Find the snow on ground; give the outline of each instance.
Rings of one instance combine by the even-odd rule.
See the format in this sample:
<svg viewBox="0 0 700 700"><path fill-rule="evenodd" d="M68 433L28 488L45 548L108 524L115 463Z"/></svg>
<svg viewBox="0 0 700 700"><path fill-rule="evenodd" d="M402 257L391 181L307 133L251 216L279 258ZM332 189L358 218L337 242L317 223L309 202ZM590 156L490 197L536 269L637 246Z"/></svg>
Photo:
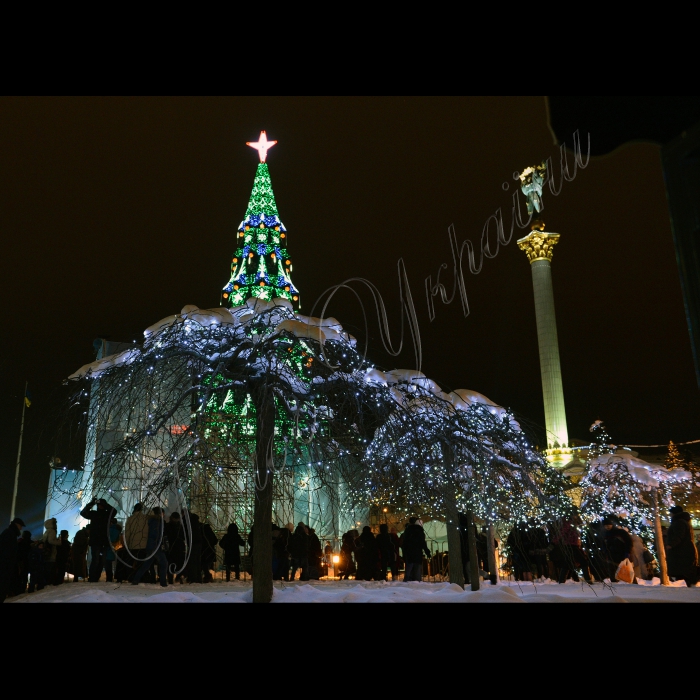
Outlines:
<svg viewBox="0 0 700 700"><path fill-rule="evenodd" d="M485 582L479 591L463 590L455 584L423 582L363 582L353 581L275 582L273 603L549 603L700 602L700 587L687 588L683 582L661 587L656 580L643 585L617 583L612 585L599 583L591 585L570 581L561 585L548 580L542 583L504 581L495 586ZM248 581L216 582L208 584L180 584L163 588L156 584L87 583L82 581L77 583L70 582L7 599L7 603L252 603L252 583Z"/></svg>

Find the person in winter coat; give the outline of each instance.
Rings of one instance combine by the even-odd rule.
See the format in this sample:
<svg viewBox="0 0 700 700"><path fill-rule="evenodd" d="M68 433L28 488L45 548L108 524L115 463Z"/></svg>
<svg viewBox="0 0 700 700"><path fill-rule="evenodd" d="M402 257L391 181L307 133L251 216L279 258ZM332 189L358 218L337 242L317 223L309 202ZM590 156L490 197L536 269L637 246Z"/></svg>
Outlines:
<svg viewBox="0 0 700 700"><path fill-rule="evenodd" d="M104 498L92 499L80 513L82 517L90 521L91 525L90 536L90 545L91 559L88 582L99 582L105 563L106 552L111 551L109 537L109 530L112 518L116 516L116 509L108 505ZM91 509L97 503L96 511Z"/></svg>
<svg viewBox="0 0 700 700"><path fill-rule="evenodd" d="M330 540L326 540L324 544L322 561L321 570L321 576L326 578L329 574L329 567L333 568L333 547Z"/></svg>
<svg viewBox="0 0 700 700"><path fill-rule="evenodd" d="M281 532L281 529L274 521L271 525L272 556L271 558L272 564L272 576L273 580L279 580L279 564L277 554L277 542Z"/></svg>
<svg viewBox="0 0 700 700"><path fill-rule="evenodd" d="M637 578L644 579L649 579L648 564L653 558L640 536L634 533L629 533L633 543L631 561L634 567L635 581Z"/></svg>
<svg viewBox="0 0 700 700"><path fill-rule="evenodd" d="M30 531L24 530L21 534L18 544L17 558L18 576L16 585L14 589L14 594L17 595L27 592L28 574L28 558L32 544Z"/></svg>
<svg viewBox="0 0 700 700"><path fill-rule="evenodd" d="M189 512L189 521L191 529L191 545L187 571L187 579L188 583L203 583L202 572L202 558L203 536L201 525L198 514Z"/></svg>
<svg viewBox="0 0 700 700"><path fill-rule="evenodd" d="M104 559L105 559L104 567L106 574L106 581L111 582L114 580L114 567L117 560L116 550L120 549L121 543L121 535L122 529L116 518L112 518L109 530L110 548L106 551ZM123 574L120 569L120 576Z"/></svg>
<svg viewBox="0 0 700 700"><path fill-rule="evenodd" d="M537 579L545 579L549 577L549 563L547 558L548 550L550 544L547 532L543 526L533 526L529 532L529 545L528 554L535 568Z"/></svg>
<svg viewBox="0 0 700 700"><path fill-rule="evenodd" d="M7 597L11 594L16 584L18 573L18 565L17 561L18 549L18 540L25 523L19 518L14 518L8 527L0 535L0 603L4 602Z"/></svg>
<svg viewBox="0 0 700 700"><path fill-rule="evenodd" d="M309 578L312 580L320 580L321 564L323 556L322 546L320 540L316 534L314 528L308 528L309 540Z"/></svg>
<svg viewBox="0 0 700 700"><path fill-rule="evenodd" d="M353 555L357 553L357 548L355 544L355 534L357 531L350 531L343 534L340 552L338 569L339 573L339 579L348 579L350 575L356 574L356 563L354 560Z"/></svg>
<svg viewBox="0 0 700 700"><path fill-rule="evenodd" d="M489 568L488 547L488 525L483 525L480 532L477 533L476 538L476 543L477 555L479 562L479 569L484 572L483 575L489 575L497 573L495 572L490 572ZM494 537L493 544L494 550L498 549L498 542ZM530 533L529 542L530 546L532 546L532 532Z"/></svg>
<svg viewBox="0 0 700 700"><path fill-rule="evenodd" d="M131 582L132 585L138 585L142 578L148 571L154 562L158 568L158 576L161 587L167 587L168 583L167 581L168 563L167 558L163 549L164 521L162 508L154 507L148 517L148 535L146 547L146 556L148 557L137 570Z"/></svg>
<svg viewBox="0 0 700 700"><path fill-rule="evenodd" d="M293 524L289 524L285 527L280 529L273 541L273 557L276 564L276 568L273 572L273 578L277 580L289 581L290 560L289 549L290 539L292 535L293 528Z"/></svg>
<svg viewBox="0 0 700 700"><path fill-rule="evenodd" d="M186 550L185 533L179 512L173 512L170 516L169 521L165 527L165 534L167 538L169 548L167 556L169 562L168 577L168 581L171 585L176 581L182 584L183 580L183 569L186 557Z"/></svg>
<svg viewBox="0 0 700 700"><path fill-rule="evenodd" d="M57 530L57 519L51 518L44 522L45 530L42 537L44 544L44 573L47 585L54 585L56 576L56 564L57 548L61 546L61 540L58 535Z"/></svg>
<svg viewBox="0 0 700 700"><path fill-rule="evenodd" d="M671 523L666 532L665 542L668 576L680 580L685 580L687 587L694 586L698 579L697 565L698 561L698 555L694 540L692 527L689 514L684 512L680 506L675 506L670 509L671 517Z"/></svg>
<svg viewBox="0 0 700 700"><path fill-rule="evenodd" d="M300 581L309 581L309 563L308 559L309 545L309 537L306 527L303 522L299 522L291 538L291 542L289 548L292 560L292 567L291 580L294 580L297 569L300 569Z"/></svg>
<svg viewBox="0 0 700 700"><path fill-rule="evenodd" d="M76 533L73 541L71 554L73 573L73 582L77 582L78 580L87 578L87 563L86 559L89 542L89 526L85 526Z"/></svg>
<svg viewBox="0 0 700 700"><path fill-rule="evenodd" d="M213 581L213 576L211 571L215 569L216 561L216 548L218 539L214 531L208 522L201 523L202 539L202 552L201 557L203 577L203 582L208 583Z"/></svg>
<svg viewBox="0 0 700 700"><path fill-rule="evenodd" d="M113 542L114 554L116 560L114 570L114 578L119 584L129 580L134 569L134 559L127 551L125 545L125 536L124 529L119 523L119 530L116 542Z"/></svg>
<svg viewBox="0 0 700 700"><path fill-rule="evenodd" d="M570 519L562 518L555 523L552 529L551 543L554 547L549 557L557 568L557 583L564 584L568 578L572 578L575 582L579 582L578 570L581 570L586 581L591 581L587 557L583 550L579 532L576 526L581 522L577 515Z"/></svg>
<svg viewBox="0 0 700 700"><path fill-rule="evenodd" d="M357 569L356 580L382 580L381 571L381 563L380 550L375 537L369 526L364 526L362 533L356 541L357 551L356 550L357 564Z"/></svg>
<svg viewBox="0 0 700 700"><path fill-rule="evenodd" d="M386 581L389 568L392 570L392 581L397 580L395 572L396 554L394 543L389 532L388 524L380 524L380 532L376 538L377 545L379 549L381 560L381 580Z"/></svg>
<svg viewBox="0 0 700 700"><path fill-rule="evenodd" d="M399 572L402 568L404 564L404 561L400 555L401 550L399 538L396 527L391 527L389 533L394 547L395 555L393 563L389 563L392 575L392 580L397 581L399 577Z"/></svg>
<svg viewBox="0 0 700 700"><path fill-rule="evenodd" d="M226 573L226 582L230 581L232 568L236 580L240 580L240 566L241 562L240 547L245 547L245 543L239 532L238 527L236 523L231 523L228 527L227 532L219 542L219 546L224 550L224 565Z"/></svg>
<svg viewBox="0 0 700 700"><path fill-rule="evenodd" d="M56 560L54 585L59 585L65 582L65 575L68 568L68 564L71 553L71 544L69 540L69 534L68 530L61 530L59 538L60 537L61 544L56 549Z"/></svg>
<svg viewBox="0 0 700 700"><path fill-rule="evenodd" d="M458 526L460 541L460 548L464 581L470 581L470 554L468 541L469 521L465 513L459 512L458 517L459 526ZM448 555L448 567L449 565L449 553ZM406 528L409 527L407 523ZM471 526L475 529L474 525Z"/></svg>
<svg viewBox="0 0 700 700"><path fill-rule="evenodd" d="M532 562L529 554L534 548L531 538L531 530L525 522L522 522L513 527L508 536L506 542L510 551L510 555L514 577L516 581L532 581Z"/></svg>
<svg viewBox="0 0 700 700"><path fill-rule="evenodd" d="M148 518L142 503L137 503L133 506L132 513L126 520L124 531L125 557L128 556L131 560L132 574L139 568L146 556L146 547L148 535ZM149 572L146 578L151 579L153 575Z"/></svg>
<svg viewBox="0 0 700 700"><path fill-rule="evenodd" d="M632 539L627 531L618 526L616 522L609 516L602 521L605 529L604 536L604 541L608 567L608 577L612 583L617 581L615 574L619 564L626 558L631 560L633 545Z"/></svg>
<svg viewBox="0 0 700 700"><path fill-rule="evenodd" d="M404 581L421 581L423 572L422 556L424 551L427 557L430 558L431 554L427 544L424 530L422 526L422 521L415 517L410 517L408 526L403 533L402 546L403 556L406 563L406 567L404 577Z"/></svg>
<svg viewBox="0 0 700 700"><path fill-rule="evenodd" d="M41 590L46 586L44 555L44 541L41 539L32 543L28 556L28 562L27 562L29 578L28 592L32 593L36 590Z"/></svg>

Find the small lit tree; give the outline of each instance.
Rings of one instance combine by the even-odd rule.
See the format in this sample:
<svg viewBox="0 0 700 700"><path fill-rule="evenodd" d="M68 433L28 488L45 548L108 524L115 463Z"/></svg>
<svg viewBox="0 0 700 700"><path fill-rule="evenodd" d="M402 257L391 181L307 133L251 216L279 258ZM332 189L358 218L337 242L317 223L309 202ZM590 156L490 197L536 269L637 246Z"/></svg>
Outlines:
<svg viewBox="0 0 700 700"><path fill-rule="evenodd" d="M668 453L663 466L672 471L680 470L690 472L692 478L681 481L672 491L672 496L675 504L679 505L696 517L700 510L700 468L692 461L684 458L681 454L676 444L670 440L668 447Z"/></svg>

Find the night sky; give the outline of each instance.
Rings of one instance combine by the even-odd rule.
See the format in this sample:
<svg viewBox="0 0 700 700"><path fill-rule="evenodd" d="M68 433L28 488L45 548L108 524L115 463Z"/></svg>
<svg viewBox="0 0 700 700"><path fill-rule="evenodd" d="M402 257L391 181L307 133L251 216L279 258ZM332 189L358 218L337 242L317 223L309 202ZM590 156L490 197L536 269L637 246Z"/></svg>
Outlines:
<svg viewBox="0 0 700 700"><path fill-rule="evenodd" d="M436 320L428 321L424 279L447 263L446 281L452 281L448 226L454 224L459 243L469 237L477 246L485 220L501 206L509 227L513 174L550 156L559 161L543 97L361 98L0 98L0 229L3 239L2 295L4 310L0 395L2 400L0 523L9 520L25 378L34 402L26 412L17 514L34 523L42 521L52 433L63 394L62 379L94 358L93 339L103 336L115 341L141 340L144 328L192 303L204 309L218 306L222 287L228 280L237 226L245 213L259 155L244 142L257 140L261 129L278 142L267 157L280 217L288 230L295 280L306 315L323 291L351 277L366 278L380 289L396 332L399 322L397 262L403 258L420 324L424 372L447 390L471 388L512 409L543 445L544 419L531 275L527 259L514 242L529 231L516 229L511 242L476 275L464 272L471 313L465 319L458 298L447 306L436 300ZM635 143L594 159L555 198L545 189L545 230L562 234L553 259L553 280L569 437L590 440L589 425L602 418L615 443L650 444L699 439L700 394L696 383L671 232L658 145ZM415 367L410 337L396 359L384 353L370 297L362 292L370 316L368 357L383 369ZM350 292L339 292L328 309L362 343L365 339L361 310Z"/></svg>

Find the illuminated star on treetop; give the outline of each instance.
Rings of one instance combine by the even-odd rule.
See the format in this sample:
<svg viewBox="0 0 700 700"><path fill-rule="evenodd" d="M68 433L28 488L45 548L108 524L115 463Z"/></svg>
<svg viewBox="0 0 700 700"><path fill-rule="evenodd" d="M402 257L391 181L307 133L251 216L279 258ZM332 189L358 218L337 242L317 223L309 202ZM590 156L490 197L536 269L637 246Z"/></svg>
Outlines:
<svg viewBox="0 0 700 700"><path fill-rule="evenodd" d="M263 163L265 162L267 154L267 150L277 143L277 140L271 141L267 141L266 133L263 129L260 134L258 142L246 142L246 146L247 145L258 150L260 158L260 162Z"/></svg>

